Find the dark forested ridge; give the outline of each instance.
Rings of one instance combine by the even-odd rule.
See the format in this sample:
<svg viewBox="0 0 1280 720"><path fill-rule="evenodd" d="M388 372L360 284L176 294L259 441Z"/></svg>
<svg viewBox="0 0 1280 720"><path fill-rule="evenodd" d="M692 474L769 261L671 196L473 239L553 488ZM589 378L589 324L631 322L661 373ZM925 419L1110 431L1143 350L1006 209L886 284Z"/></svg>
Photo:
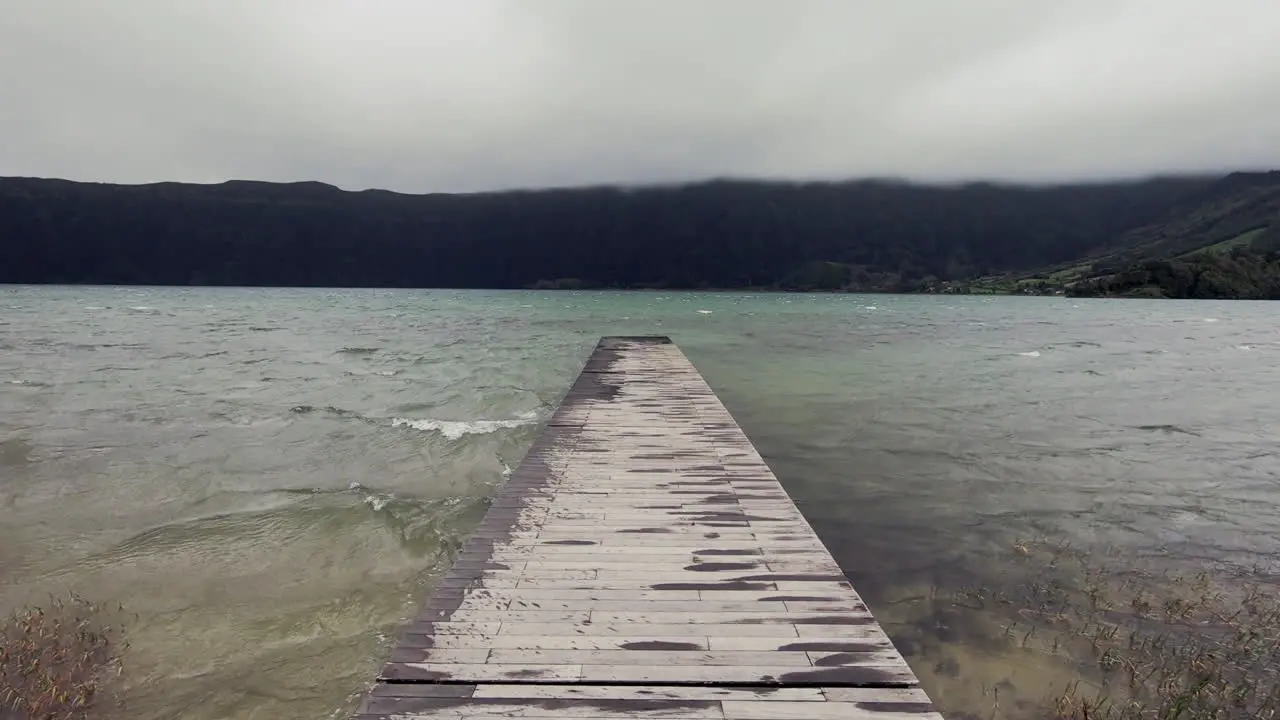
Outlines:
<svg viewBox="0 0 1280 720"><path fill-rule="evenodd" d="M506 288L541 286L571 287L766 288L882 290L963 289L976 278L998 277L1084 288L1106 274L1124 271L1131 263L1163 259L1214 243L1280 234L1280 172L1041 187L978 184L938 187L883 181L792 183L720 181L668 187L567 189L470 194L405 195L384 191L347 192L321 183L278 184L240 181L211 185L167 183L130 186L21 178L0 178L0 282L15 283Z"/></svg>

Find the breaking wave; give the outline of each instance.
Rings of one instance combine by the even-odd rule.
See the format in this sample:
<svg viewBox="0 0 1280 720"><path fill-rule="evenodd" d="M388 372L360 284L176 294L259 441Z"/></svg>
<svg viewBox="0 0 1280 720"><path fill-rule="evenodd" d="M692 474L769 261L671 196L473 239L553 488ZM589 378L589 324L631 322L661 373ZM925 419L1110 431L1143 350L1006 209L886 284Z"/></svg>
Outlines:
<svg viewBox="0 0 1280 720"><path fill-rule="evenodd" d="M487 434L506 429L513 429L538 423L539 415L535 410L519 414L515 419L458 421L454 420L394 418L392 422L393 427L406 427L426 432L436 432L449 440L457 440L467 435Z"/></svg>

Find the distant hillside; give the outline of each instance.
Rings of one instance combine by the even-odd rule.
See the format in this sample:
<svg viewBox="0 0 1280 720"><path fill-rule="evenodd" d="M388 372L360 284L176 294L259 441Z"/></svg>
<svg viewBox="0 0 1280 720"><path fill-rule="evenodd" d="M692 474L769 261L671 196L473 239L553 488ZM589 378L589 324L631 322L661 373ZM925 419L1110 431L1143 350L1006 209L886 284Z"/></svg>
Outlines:
<svg viewBox="0 0 1280 720"><path fill-rule="evenodd" d="M321 183L278 184L237 181L215 185L167 184L128 186L0 177L0 283L23 283L500 288L557 287L772 288L814 290L946 291L1058 289L1109 294L1104 278L1147 259L1169 259L1211 246L1279 246L1280 173L1036 187L983 184L937 187L882 181L798 184L726 181L640 189L593 188L456 195L408 195L382 191L347 192Z"/></svg>
<svg viewBox="0 0 1280 720"><path fill-rule="evenodd" d="M1179 200L1158 220L1127 231L1108 246L1076 262L1054 268L1038 276L1050 278L1074 294L1190 298L1229 298L1272 299L1280 297L1280 267L1276 266L1275 250L1280 250L1280 172L1231 175Z"/></svg>

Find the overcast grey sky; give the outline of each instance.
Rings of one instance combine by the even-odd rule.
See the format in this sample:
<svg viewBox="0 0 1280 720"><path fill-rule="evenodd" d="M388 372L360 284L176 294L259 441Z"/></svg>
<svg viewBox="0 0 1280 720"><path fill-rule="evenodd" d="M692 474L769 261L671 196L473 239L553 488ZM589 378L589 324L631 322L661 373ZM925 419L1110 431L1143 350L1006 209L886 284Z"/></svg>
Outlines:
<svg viewBox="0 0 1280 720"><path fill-rule="evenodd" d="M887 176L934 181L973 178L1051 180L1280 166L1280 0L398 0L0 0L0 174L123 182L317 179L350 189L377 187L414 192L695 179L716 176L813 178Z"/></svg>

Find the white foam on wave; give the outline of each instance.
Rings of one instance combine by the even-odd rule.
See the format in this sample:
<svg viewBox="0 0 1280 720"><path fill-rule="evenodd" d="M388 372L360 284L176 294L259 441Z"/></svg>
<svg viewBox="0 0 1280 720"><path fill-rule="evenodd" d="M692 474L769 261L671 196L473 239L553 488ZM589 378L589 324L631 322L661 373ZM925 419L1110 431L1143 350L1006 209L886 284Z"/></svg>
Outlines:
<svg viewBox="0 0 1280 720"><path fill-rule="evenodd" d="M358 482L352 482L348 485L348 490L363 494L362 502L367 505L376 512L385 508L396 497L391 494L378 493L370 489L365 487Z"/></svg>
<svg viewBox="0 0 1280 720"><path fill-rule="evenodd" d="M454 441L468 435L489 434L501 430L523 427L537 422L538 414L535 410L519 414L516 419L493 420L455 421L451 420L395 418L392 422L393 427L406 427L426 432L437 432L449 440Z"/></svg>
<svg viewBox="0 0 1280 720"><path fill-rule="evenodd" d="M704 309L700 309L696 311L696 312L700 314L708 315L713 313L713 311Z"/></svg>
<svg viewBox="0 0 1280 720"><path fill-rule="evenodd" d="M400 370L387 370L385 371L379 371L377 374L381 376L392 377L399 374Z"/></svg>
<svg viewBox="0 0 1280 720"><path fill-rule="evenodd" d="M136 311L151 311L156 308L149 306L131 306L130 309Z"/></svg>
<svg viewBox="0 0 1280 720"><path fill-rule="evenodd" d="M1203 321L1208 323L1212 323L1219 322L1219 318L1204 318Z"/></svg>
<svg viewBox="0 0 1280 720"><path fill-rule="evenodd" d="M864 309L869 310L878 310L877 306L864 306Z"/></svg>
<svg viewBox="0 0 1280 720"><path fill-rule="evenodd" d="M1017 354L1024 357L1036 358L1040 357L1041 353L1037 350L1026 352L1021 352Z"/></svg>
<svg viewBox="0 0 1280 720"><path fill-rule="evenodd" d="M83 310L92 311L97 311L107 309L103 306L85 306Z"/></svg>
<svg viewBox="0 0 1280 720"><path fill-rule="evenodd" d="M1255 346L1247 344L1244 344L1236 346L1237 349L1247 351L1255 350Z"/></svg>

